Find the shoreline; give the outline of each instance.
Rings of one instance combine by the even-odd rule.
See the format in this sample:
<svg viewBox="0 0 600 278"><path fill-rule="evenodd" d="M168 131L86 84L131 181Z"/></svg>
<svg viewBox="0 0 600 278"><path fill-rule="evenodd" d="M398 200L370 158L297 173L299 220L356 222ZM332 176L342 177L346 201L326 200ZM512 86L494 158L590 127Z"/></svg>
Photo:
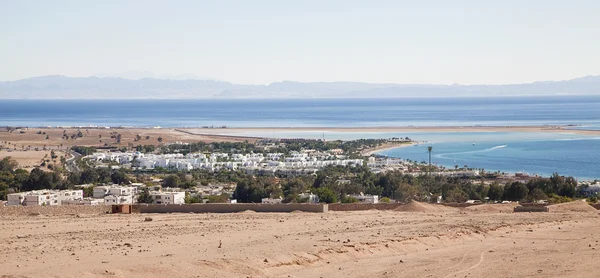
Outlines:
<svg viewBox="0 0 600 278"><path fill-rule="evenodd" d="M299 126L293 127L215 127L211 128L201 127L151 127L117 126L113 127L107 126L48 126L36 127L0 125L0 128L14 127L16 128L46 130L80 129L99 130L135 130L161 132L162 131L174 131L184 133L191 135L206 136L239 137L256 139L269 137L268 136L240 135L235 134L240 133L267 132L338 132L357 133L361 132L370 133L368 132L377 133L397 132L401 133L438 132L442 133L447 132L528 132L577 134L584 135L600 135L600 130L570 129L579 125L539 125L517 126L482 126L478 125L474 126L392 126L338 127L303 127Z"/></svg>
<svg viewBox="0 0 600 278"><path fill-rule="evenodd" d="M380 153L381 152L398 148L403 148L413 146L420 144L425 142L411 142L407 143L399 143L401 144L393 143L387 143L377 147L362 152L360 153L364 156L369 156Z"/></svg>

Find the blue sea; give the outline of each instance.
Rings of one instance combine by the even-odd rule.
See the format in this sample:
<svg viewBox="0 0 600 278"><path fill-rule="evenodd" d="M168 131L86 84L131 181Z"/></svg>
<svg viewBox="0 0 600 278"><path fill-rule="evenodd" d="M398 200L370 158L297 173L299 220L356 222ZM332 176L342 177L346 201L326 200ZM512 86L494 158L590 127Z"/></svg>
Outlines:
<svg viewBox="0 0 600 278"><path fill-rule="evenodd" d="M365 127L388 126L512 126L535 125L573 125L571 129L600 130L600 96L553 96L545 97L430 98L364 99L207 100L0 100L0 126L94 126L179 127L224 126L233 127ZM433 159L435 163L450 167L467 165L474 168L484 168L491 171L524 172L548 175L554 172L575 176L581 179L600 179L600 141L598 137L572 134L532 133L465 133L415 132L411 133L339 132L295 132L288 132L244 134L249 135L280 137L302 137L336 139L408 137L421 141L426 141L434 147ZM420 161L426 159L425 145L385 151L384 154Z"/></svg>

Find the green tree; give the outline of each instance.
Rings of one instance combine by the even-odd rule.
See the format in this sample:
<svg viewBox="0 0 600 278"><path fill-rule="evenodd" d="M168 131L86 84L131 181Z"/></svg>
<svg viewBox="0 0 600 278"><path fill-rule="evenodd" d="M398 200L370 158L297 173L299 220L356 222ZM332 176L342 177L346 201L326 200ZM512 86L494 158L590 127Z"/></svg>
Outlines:
<svg viewBox="0 0 600 278"><path fill-rule="evenodd" d="M162 183L163 187L179 187L179 185L181 182L180 176L176 175L171 174L173 175L168 175L168 176L164 178Z"/></svg>
<svg viewBox="0 0 600 278"><path fill-rule="evenodd" d="M202 203L202 200L199 195L192 195L188 192L186 192L185 195L186 195L184 200L186 204L198 203Z"/></svg>
<svg viewBox="0 0 600 278"><path fill-rule="evenodd" d="M144 188L140 193L138 196L137 201L139 203L148 203L148 204L153 202L153 200L152 196L151 196L148 188Z"/></svg>
<svg viewBox="0 0 600 278"><path fill-rule="evenodd" d="M99 178L99 176L95 168L87 168L81 172L80 179L80 183L82 184L97 183Z"/></svg>
<svg viewBox="0 0 600 278"><path fill-rule="evenodd" d="M358 199L355 198L350 196L344 196L341 201L341 203L358 203Z"/></svg>
<svg viewBox="0 0 600 278"><path fill-rule="evenodd" d="M316 194L319 198L320 202L331 203L336 203L337 201L337 197L334 192L330 189L325 187L321 187L314 190L314 194Z"/></svg>
<svg viewBox="0 0 600 278"><path fill-rule="evenodd" d="M548 198L548 196L544 193L542 189L538 188L535 188L534 190L529 193L528 199L532 201L543 200L547 200Z"/></svg>
<svg viewBox="0 0 600 278"><path fill-rule="evenodd" d="M518 182L512 182L512 183L505 185L504 190L503 198L507 200L514 201L519 201L523 199L528 195L529 191L526 185L522 183Z"/></svg>
<svg viewBox="0 0 600 278"><path fill-rule="evenodd" d="M487 198L488 196L489 200L497 201L502 199L502 197L504 190L503 186L497 183L494 183L489 186Z"/></svg>
<svg viewBox="0 0 600 278"><path fill-rule="evenodd" d="M117 184L124 184L129 183L125 170L121 168L121 169L113 171L111 174L111 179L112 183Z"/></svg>

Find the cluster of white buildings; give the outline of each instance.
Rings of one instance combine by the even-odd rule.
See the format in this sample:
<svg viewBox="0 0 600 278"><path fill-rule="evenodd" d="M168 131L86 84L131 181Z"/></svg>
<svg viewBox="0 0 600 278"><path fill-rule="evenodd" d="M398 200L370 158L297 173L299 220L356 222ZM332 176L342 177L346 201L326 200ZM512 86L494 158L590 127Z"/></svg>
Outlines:
<svg viewBox="0 0 600 278"><path fill-rule="evenodd" d="M164 154L160 155L152 154L144 154L139 152L115 153L94 153L86 158L98 161L110 161L124 164L129 163L135 160L138 167L144 169L164 168L181 170L204 169L210 171L217 171L222 169L235 170L239 169L244 170L248 173L252 173L264 171L274 173L279 171L288 176L296 176L314 173L319 169L330 165L345 166L362 165L365 161L361 159L348 159L342 155L343 150L335 150L328 152L317 152L313 150L298 152L292 152L287 156L281 153L268 153L264 155L260 153L239 154L215 153L208 154L196 153L191 153L186 155L180 154Z"/></svg>
<svg viewBox="0 0 600 278"><path fill-rule="evenodd" d="M83 190L38 190L36 191L32 191L8 194L7 199L7 205L12 206L16 205L31 206L51 206L73 204L77 204L84 201Z"/></svg>
<svg viewBox="0 0 600 278"><path fill-rule="evenodd" d="M112 185L108 186L97 186L93 188L93 199L103 199L104 204L108 205L119 204L133 204L135 200L135 196L137 193L137 187L129 186L123 186Z"/></svg>

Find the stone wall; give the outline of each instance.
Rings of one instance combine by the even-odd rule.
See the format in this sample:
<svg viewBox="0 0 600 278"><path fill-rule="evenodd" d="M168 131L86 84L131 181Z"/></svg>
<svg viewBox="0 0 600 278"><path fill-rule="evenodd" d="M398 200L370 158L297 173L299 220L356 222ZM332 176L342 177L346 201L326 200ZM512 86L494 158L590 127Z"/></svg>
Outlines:
<svg viewBox="0 0 600 278"><path fill-rule="evenodd" d="M264 212L291 212L295 211L312 212L328 212L328 204L257 204L253 203L225 204L215 203L217 204L187 204L177 205L173 204L167 205L148 205L144 204L134 205L133 211L143 213L226 213L231 213L247 211Z"/></svg>
<svg viewBox="0 0 600 278"><path fill-rule="evenodd" d="M111 206L99 205L94 206L88 205L64 205L62 206L10 206L0 207L0 216L12 216L45 215L51 216L54 215L66 215L89 214L104 214L111 211Z"/></svg>
<svg viewBox="0 0 600 278"><path fill-rule="evenodd" d="M518 206L514 208L514 212L547 212L550 210L546 207L542 206Z"/></svg>
<svg viewBox="0 0 600 278"><path fill-rule="evenodd" d="M375 204L357 203L337 203L333 204L329 204L329 211L352 211L369 210L373 209L380 210L393 210L403 205L403 203L379 203Z"/></svg>

